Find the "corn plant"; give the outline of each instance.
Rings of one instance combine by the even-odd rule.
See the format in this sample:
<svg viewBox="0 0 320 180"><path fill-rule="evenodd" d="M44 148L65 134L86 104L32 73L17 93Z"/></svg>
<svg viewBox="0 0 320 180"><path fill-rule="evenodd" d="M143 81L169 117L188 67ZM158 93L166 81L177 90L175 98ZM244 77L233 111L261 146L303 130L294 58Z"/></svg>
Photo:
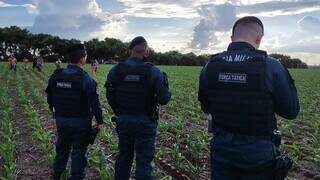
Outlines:
<svg viewBox="0 0 320 180"><path fill-rule="evenodd" d="M16 166L14 154L14 143L13 138L14 136L12 120L14 118L12 117L13 113L12 110L10 106L10 99L8 95L8 88L5 86L1 86L0 89L0 142L1 140L0 147L0 163L1 161L0 168L0 179L4 180L7 179L14 179L14 175Z"/></svg>

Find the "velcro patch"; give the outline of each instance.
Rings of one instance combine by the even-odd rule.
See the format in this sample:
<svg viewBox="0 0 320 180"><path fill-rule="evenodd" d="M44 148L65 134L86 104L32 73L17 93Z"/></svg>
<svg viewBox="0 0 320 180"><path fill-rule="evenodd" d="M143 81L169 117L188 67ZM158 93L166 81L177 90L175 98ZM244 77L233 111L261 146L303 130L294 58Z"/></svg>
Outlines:
<svg viewBox="0 0 320 180"><path fill-rule="evenodd" d="M124 79L124 81L129 82L140 82L140 75L127 75Z"/></svg>
<svg viewBox="0 0 320 180"><path fill-rule="evenodd" d="M247 76L246 74L234 73L219 73L219 82L234 83L247 83Z"/></svg>
<svg viewBox="0 0 320 180"><path fill-rule="evenodd" d="M57 82L56 86L57 88L70 89L72 88L72 83L66 82Z"/></svg>

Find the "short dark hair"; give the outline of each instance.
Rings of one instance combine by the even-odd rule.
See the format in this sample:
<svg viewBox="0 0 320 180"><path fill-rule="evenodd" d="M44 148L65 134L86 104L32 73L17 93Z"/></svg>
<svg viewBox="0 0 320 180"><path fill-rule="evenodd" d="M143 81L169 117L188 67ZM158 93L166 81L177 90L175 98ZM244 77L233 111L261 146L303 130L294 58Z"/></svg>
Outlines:
<svg viewBox="0 0 320 180"><path fill-rule="evenodd" d="M130 51L131 50L137 45L144 44L142 43L147 43L146 39L144 37L140 36L136 37L131 41L131 42L129 46Z"/></svg>
<svg viewBox="0 0 320 180"><path fill-rule="evenodd" d="M68 53L70 61L70 62L75 64L79 63L80 59L86 56L87 55L85 47L83 44L77 44L70 46L68 49Z"/></svg>
<svg viewBox="0 0 320 180"><path fill-rule="evenodd" d="M243 17L237 20L234 25L232 31L232 35L234 35L236 27L241 24L250 23L255 23L259 25L262 29L262 33L264 33L264 26L261 20L258 18L254 16L246 16L244 17Z"/></svg>

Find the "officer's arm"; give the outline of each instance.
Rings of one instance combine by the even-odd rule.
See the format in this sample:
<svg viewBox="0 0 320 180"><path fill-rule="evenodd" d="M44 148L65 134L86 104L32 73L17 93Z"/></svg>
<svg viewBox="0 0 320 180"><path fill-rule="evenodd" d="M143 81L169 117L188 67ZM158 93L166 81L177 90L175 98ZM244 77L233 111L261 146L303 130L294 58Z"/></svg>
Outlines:
<svg viewBox="0 0 320 180"><path fill-rule="evenodd" d="M158 68L154 67L153 66L152 73L154 78L155 86L155 93L157 97L158 103L161 105L167 105L171 98L171 93L169 90L169 85L167 77L167 75L159 70Z"/></svg>
<svg viewBox="0 0 320 180"><path fill-rule="evenodd" d="M107 78L107 80L105 84L106 92L106 96L108 103L114 112L115 113L116 113L115 110L115 84L113 83L114 73L114 68L112 68L109 72Z"/></svg>
<svg viewBox="0 0 320 180"><path fill-rule="evenodd" d="M49 108L52 112L53 111L53 107L52 94L52 89L51 91L52 85L52 78L50 78L48 82L48 85L45 91L47 95L47 102L49 106Z"/></svg>
<svg viewBox="0 0 320 180"><path fill-rule="evenodd" d="M95 117L96 120L99 125L103 124L103 119L101 105L99 100L99 96L97 92L97 83L92 79L90 79L88 78L85 89L87 90L88 102L92 113Z"/></svg>
<svg viewBox="0 0 320 180"><path fill-rule="evenodd" d="M275 110L278 115L284 118L289 119L295 119L299 113L300 109L299 101L297 91L295 86L294 81L291 76L287 69L278 61L271 61L272 65L273 73L273 93L275 105Z"/></svg>
<svg viewBox="0 0 320 180"><path fill-rule="evenodd" d="M198 97L198 101L199 100L201 104L201 108L204 113L208 113L208 97L207 88L208 90L207 85L207 81L205 77L205 73L206 67L204 67L201 72L200 74L199 81Z"/></svg>

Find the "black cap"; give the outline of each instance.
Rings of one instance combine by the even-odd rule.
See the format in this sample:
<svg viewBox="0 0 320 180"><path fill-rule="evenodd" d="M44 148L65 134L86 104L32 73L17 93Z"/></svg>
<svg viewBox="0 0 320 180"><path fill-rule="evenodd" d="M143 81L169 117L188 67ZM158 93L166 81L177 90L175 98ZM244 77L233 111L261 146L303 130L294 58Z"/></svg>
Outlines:
<svg viewBox="0 0 320 180"><path fill-rule="evenodd" d="M75 44L71 46L68 48L68 53L71 54L76 53L80 51L85 51L86 49L84 45L85 44Z"/></svg>
<svg viewBox="0 0 320 180"><path fill-rule="evenodd" d="M264 27L262 21L258 18L254 16L246 16L244 17L243 17L237 20L234 25L232 30L232 34L234 34L235 28L240 24L238 23L249 22L254 22L258 24L260 26L261 26L263 32L264 34Z"/></svg>
<svg viewBox="0 0 320 180"><path fill-rule="evenodd" d="M144 44L142 43L147 43L147 42L144 37L141 36L135 37L131 42L129 46L130 51L132 49L137 45Z"/></svg>

